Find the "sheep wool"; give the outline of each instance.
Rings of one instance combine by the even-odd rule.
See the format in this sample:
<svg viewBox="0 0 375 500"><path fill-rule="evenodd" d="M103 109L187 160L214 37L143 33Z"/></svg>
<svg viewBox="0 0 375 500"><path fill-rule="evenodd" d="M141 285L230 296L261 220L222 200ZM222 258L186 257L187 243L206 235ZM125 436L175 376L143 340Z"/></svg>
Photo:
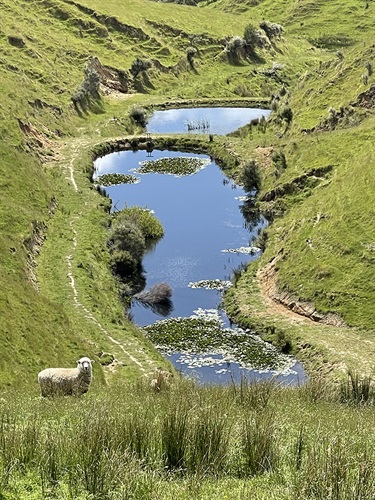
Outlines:
<svg viewBox="0 0 375 500"><path fill-rule="evenodd" d="M83 357L77 361L77 368L48 368L42 371L38 375L38 380L41 391L41 396L45 397L49 397L57 395L70 395L79 396L87 392L90 386L92 378L92 364L94 361L87 357Z"/></svg>

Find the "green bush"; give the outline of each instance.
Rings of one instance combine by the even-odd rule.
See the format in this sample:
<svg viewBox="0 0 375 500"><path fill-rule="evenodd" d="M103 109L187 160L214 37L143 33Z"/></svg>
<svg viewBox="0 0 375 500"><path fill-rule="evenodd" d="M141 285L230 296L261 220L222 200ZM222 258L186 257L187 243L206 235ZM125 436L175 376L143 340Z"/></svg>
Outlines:
<svg viewBox="0 0 375 500"><path fill-rule="evenodd" d="M137 57L133 62L131 66L130 71L132 74L134 78L141 72L143 71L147 71L151 66L152 65L151 61Z"/></svg>
<svg viewBox="0 0 375 500"><path fill-rule="evenodd" d="M227 44L226 51L228 55L228 58L231 63L238 64L240 60L241 56L242 53L246 44L244 40L240 37L238 36L234 36Z"/></svg>
<svg viewBox="0 0 375 500"><path fill-rule="evenodd" d="M287 123L289 126L293 119L293 113L292 109L288 106L284 106L286 107L283 107L279 114L282 119L287 122Z"/></svg>
<svg viewBox="0 0 375 500"><path fill-rule="evenodd" d="M131 254L128 250L120 250L116 249L111 252L110 261L110 265L112 270L114 274L122 277L132 278L138 269L139 263Z"/></svg>
<svg viewBox="0 0 375 500"><path fill-rule="evenodd" d="M147 209L135 206L133 207L126 208L117 214L116 224L120 224L126 221L130 222L138 227L141 231L143 235L146 240L153 240L163 238L164 232L162 225L158 219Z"/></svg>
<svg viewBox="0 0 375 500"><path fill-rule="evenodd" d="M125 221L115 225L112 231L110 239L112 252L115 251L128 251L135 260L140 261L142 258L146 249L145 238L140 228L139 228L133 223L129 221Z"/></svg>
<svg viewBox="0 0 375 500"><path fill-rule="evenodd" d="M141 107L137 106L136 106L131 109L131 110L129 114L130 118L137 124L138 124L144 128L146 127L148 119L147 118L147 113L145 109Z"/></svg>
<svg viewBox="0 0 375 500"><path fill-rule="evenodd" d="M252 160L244 167L240 177L240 182L244 187L245 191L249 192L259 187L260 181L260 177L258 167L255 161Z"/></svg>
<svg viewBox="0 0 375 500"><path fill-rule="evenodd" d="M80 86L71 98L71 100L76 110L78 111L80 105L84 111L89 107L91 98L95 101L100 99L99 85L100 87L100 76L94 67L92 67L90 59L84 67L84 80Z"/></svg>
<svg viewBox="0 0 375 500"><path fill-rule="evenodd" d="M194 47L190 46L186 49L186 53L187 59L189 63L192 68L194 67L194 58L197 52L197 49Z"/></svg>
<svg viewBox="0 0 375 500"><path fill-rule="evenodd" d="M270 21L265 20L260 23L260 27L265 33L269 39L270 41L274 38L279 38L282 34L284 30L284 28L280 25L275 23L271 23Z"/></svg>
<svg viewBox="0 0 375 500"><path fill-rule="evenodd" d="M268 42L262 34L262 32L252 25L250 24L245 27L244 35L245 49L248 54L254 54L256 47L264 47L266 40L268 44Z"/></svg>

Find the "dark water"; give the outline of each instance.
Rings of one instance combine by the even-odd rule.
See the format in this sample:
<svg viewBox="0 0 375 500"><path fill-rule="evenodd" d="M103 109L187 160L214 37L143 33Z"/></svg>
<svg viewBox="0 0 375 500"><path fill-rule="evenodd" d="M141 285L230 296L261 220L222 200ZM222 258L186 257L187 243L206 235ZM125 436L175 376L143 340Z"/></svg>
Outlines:
<svg viewBox="0 0 375 500"><path fill-rule="evenodd" d="M183 133L187 132L196 133L206 133L223 135L233 131L245 125L255 118L268 117L271 110L252 108L225 108L227 107L215 108L186 108L158 111L153 114L147 126L147 132L154 133Z"/></svg>

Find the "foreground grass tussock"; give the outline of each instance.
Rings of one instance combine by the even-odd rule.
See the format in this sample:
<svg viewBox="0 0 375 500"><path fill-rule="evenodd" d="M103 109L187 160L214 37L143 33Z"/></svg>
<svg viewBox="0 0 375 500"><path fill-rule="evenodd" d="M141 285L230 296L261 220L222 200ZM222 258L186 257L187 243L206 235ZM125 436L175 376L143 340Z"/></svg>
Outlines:
<svg viewBox="0 0 375 500"><path fill-rule="evenodd" d="M375 485L373 465L375 458L375 442L367 431L375 414L372 405L359 413L358 407L338 403L338 390L326 387L320 393L315 386L296 389L281 388L271 382L256 384L244 381L238 386L200 388L188 381L173 384L156 394L145 379L125 389L119 387L80 399L60 398L48 400L24 396L14 399L12 393L5 394L0 407L0 487L4 498L23 498L27 487L31 498L140 498L188 498L194 482L198 498L210 498L211 479L218 481L228 498L235 498L239 480L247 479L244 493L271 497L277 491L280 498L371 498ZM319 395L311 405L311 394Z"/></svg>

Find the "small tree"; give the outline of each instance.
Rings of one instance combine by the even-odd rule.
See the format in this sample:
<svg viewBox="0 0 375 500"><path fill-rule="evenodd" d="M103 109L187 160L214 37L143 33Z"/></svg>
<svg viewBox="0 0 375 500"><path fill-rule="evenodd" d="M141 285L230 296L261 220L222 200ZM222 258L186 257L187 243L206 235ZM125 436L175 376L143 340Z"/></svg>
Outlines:
<svg viewBox="0 0 375 500"><path fill-rule="evenodd" d="M254 26L250 24L246 26L244 33L244 39L247 52L252 53L256 50L255 49L259 44L259 37L257 31L257 30Z"/></svg>
<svg viewBox="0 0 375 500"><path fill-rule="evenodd" d="M284 30L282 26L278 24L265 20L260 23L260 27L265 33L269 39L270 41L274 38L280 38Z"/></svg>
<svg viewBox="0 0 375 500"><path fill-rule="evenodd" d="M285 106L280 112L280 116L287 124L289 126L293 119L293 113L292 109L288 106Z"/></svg>
<svg viewBox="0 0 375 500"><path fill-rule="evenodd" d="M91 65L90 61L84 66L84 80L76 91L71 98L71 99L76 110L79 111L79 105L85 111L89 107L91 98L96 101L100 99L100 76L96 69Z"/></svg>
<svg viewBox="0 0 375 500"><path fill-rule="evenodd" d="M250 192L259 187L260 179L258 167L255 161L251 160L248 164L244 166L240 177L240 181L243 186L246 192Z"/></svg>
<svg viewBox="0 0 375 500"><path fill-rule="evenodd" d="M136 123L145 128L148 120L147 119L147 114L145 109L141 107L137 106L132 108L129 114L130 116L134 121Z"/></svg>

